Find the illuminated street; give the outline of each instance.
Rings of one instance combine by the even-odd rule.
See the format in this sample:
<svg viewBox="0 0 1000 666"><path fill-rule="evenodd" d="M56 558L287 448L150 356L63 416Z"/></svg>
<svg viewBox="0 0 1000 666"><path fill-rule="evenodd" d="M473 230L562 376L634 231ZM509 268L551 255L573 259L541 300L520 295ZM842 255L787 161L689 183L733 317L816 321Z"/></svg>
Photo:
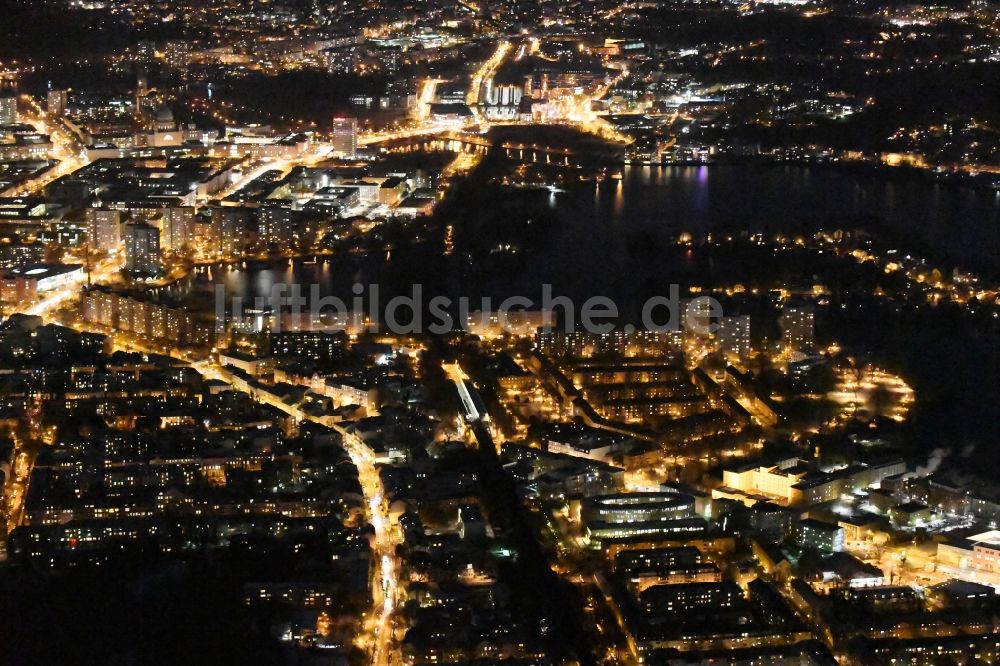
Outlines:
<svg viewBox="0 0 1000 666"><path fill-rule="evenodd" d="M996 0L931 5L783 0L757 3L540 2L374 3L48 0L6 3L0 35L0 664L320 666L975 666L1000 663L1000 488L993 472L1000 439L1000 115L1000 31Z"/></svg>

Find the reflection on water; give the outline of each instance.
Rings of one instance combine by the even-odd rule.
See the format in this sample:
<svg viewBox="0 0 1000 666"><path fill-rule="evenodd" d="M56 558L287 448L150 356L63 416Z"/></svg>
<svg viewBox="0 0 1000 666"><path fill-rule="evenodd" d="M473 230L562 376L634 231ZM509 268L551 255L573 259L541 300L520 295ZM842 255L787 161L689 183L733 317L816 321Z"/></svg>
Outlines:
<svg viewBox="0 0 1000 666"><path fill-rule="evenodd" d="M996 267L1000 240L1000 194L935 183L919 175L878 173L854 168L745 165L725 166L626 167L621 192L610 182L590 186L591 197L566 197L561 201L568 217L587 219L600 237L603 221L616 220L638 228L666 229L671 235L685 230L698 234L720 229L780 230L803 232L819 229L863 227L904 239L912 239L927 249L945 252L956 262L986 268Z"/></svg>
<svg viewBox="0 0 1000 666"><path fill-rule="evenodd" d="M902 250L940 257L979 271L1000 270L1000 196L993 193L937 184L913 175L893 176L852 169L744 165L740 166L626 167L621 180L582 183L557 194L546 190L520 191L510 197L535 197L558 218L554 234L539 251L525 253L525 264L490 280L476 281L477 260L461 268L462 277L443 277L446 283L460 289L481 290L498 297L519 292L535 298L544 282L554 284L556 291L579 299L597 293L627 299L641 282L656 287L667 274L663 248L682 231L698 236L713 231L742 231L809 233L818 229L867 228L876 237L899 240ZM243 268L218 266L201 271L173 288L182 292L196 286L210 291L214 284L225 284L227 291L248 298L268 296L276 283L319 284L320 294L349 296L353 281L382 281L401 264L412 270L456 271L442 247L415 262L406 247L397 247L387 262L383 253L367 257L336 258L330 262L284 262ZM422 280L421 276L407 273L407 279Z"/></svg>

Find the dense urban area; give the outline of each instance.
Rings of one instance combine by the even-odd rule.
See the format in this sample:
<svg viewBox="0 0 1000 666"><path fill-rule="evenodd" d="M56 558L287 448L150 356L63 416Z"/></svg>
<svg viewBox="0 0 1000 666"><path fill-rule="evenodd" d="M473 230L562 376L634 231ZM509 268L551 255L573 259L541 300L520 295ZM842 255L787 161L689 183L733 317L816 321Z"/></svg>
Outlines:
<svg viewBox="0 0 1000 666"><path fill-rule="evenodd" d="M878 0L344 0L9 0L0 15L0 664L560 665L958 665L1000 662L1000 169L1000 5L994 0L901 3Z"/></svg>

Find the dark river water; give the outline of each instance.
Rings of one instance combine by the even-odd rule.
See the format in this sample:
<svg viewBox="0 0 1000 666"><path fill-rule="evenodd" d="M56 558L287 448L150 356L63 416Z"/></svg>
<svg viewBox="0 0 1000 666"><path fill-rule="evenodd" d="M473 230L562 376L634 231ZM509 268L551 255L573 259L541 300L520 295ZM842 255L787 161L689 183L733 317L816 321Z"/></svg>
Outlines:
<svg viewBox="0 0 1000 666"><path fill-rule="evenodd" d="M396 244L392 254L353 255L312 263L253 265L246 269L217 267L199 272L173 288L180 292L209 291L215 283L225 284L228 293L250 298L269 294L274 283L319 284L320 293L349 296L352 283L424 282L448 293L499 298L517 293L540 298L540 284L553 283L555 293L581 299L596 293L627 300L640 284L657 284L674 276L677 258L666 251L679 233L703 234L745 230L769 232L809 233L818 230L863 228L904 251L929 256L941 262L996 275L1000 270L1000 193L935 182L915 174L829 167L737 165L658 168L626 167L622 180L569 186L565 192L520 191L495 200L475 201L454 223L468 226L465 260L446 254L442 242L427 242L417 249ZM534 237L532 248L523 248L524 230L515 221L540 213L548 219L541 239ZM496 247L476 244L496 234Z"/></svg>

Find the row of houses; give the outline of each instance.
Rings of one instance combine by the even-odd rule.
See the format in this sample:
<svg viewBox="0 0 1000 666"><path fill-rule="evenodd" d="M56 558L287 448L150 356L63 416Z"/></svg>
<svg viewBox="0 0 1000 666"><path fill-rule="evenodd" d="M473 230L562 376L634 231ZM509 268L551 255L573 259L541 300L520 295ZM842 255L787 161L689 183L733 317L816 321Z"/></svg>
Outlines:
<svg viewBox="0 0 1000 666"><path fill-rule="evenodd" d="M82 317L85 322L113 331L130 334L140 338L187 346L211 346L215 337L215 328L211 323L197 320L188 311L102 288L95 287L87 290L82 298Z"/></svg>

